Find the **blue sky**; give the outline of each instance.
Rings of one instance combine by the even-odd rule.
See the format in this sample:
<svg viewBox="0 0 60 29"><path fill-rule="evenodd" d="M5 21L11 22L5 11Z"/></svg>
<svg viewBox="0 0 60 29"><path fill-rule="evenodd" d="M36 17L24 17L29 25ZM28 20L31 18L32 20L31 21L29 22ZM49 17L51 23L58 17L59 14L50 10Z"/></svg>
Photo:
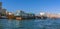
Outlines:
<svg viewBox="0 0 60 29"><path fill-rule="evenodd" d="M37 13L35 14L42 12L40 11L44 12L55 13L60 13L60 0L0 0L3 4L2 7L7 9L7 11L11 12L15 12L17 10L22 10L26 12L28 12Z"/></svg>

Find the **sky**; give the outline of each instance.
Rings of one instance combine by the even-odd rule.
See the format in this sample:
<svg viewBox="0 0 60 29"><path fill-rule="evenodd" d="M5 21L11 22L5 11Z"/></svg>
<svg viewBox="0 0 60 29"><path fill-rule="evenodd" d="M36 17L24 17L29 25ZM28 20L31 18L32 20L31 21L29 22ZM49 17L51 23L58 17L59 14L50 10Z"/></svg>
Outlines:
<svg viewBox="0 0 60 29"><path fill-rule="evenodd" d="M18 10L22 10L26 12L31 13L29 12L37 14L41 12L52 13L60 13L60 0L0 0L0 2L4 3L3 4L2 7L6 9L8 10L6 11L13 12L14 12Z"/></svg>

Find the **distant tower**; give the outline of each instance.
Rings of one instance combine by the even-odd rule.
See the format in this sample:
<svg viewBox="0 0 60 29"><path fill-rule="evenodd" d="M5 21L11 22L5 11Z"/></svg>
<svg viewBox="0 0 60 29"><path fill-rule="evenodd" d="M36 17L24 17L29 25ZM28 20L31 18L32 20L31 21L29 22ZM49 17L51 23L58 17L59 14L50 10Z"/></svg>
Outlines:
<svg viewBox="0 0 60 29"><path fill-rule="evenodd" d="M0 7L2 7L2 2L0 2Z"/></svg>
<svg viewBox="0 0 60 29"><path fill-rule="evenodd" d="M2 11L2 2L0 2L0 14Z"/></svg>

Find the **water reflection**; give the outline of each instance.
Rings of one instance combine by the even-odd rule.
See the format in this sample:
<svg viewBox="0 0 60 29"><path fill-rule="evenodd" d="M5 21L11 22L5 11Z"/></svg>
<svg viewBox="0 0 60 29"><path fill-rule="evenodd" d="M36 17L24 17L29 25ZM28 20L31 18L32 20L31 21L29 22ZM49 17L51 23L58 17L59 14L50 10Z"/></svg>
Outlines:
<svg viewBox="0 0 60 29"><path fill-rule="evenodd" d="M36 20L12 20L4 19L0 19L0 29L60 29L60 24L59 20L38 20L40 19Z"/></svg>

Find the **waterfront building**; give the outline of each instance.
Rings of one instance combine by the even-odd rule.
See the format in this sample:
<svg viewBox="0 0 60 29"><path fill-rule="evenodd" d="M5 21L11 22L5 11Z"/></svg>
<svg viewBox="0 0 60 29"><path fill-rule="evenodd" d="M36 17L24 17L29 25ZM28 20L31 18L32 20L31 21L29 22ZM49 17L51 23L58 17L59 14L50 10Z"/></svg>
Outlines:
<svg viewBox="0 0 60 29"><path fill-rule="evenodd" d="M27 13L23 11L19 10L15 13L15 16L34 16L36 14L31 13Z"/></svg>
<svg viewBox="0 0 60 29"><path fill-rule="evenodd" d="M27 17L26 13L24 11L18 10L18 12L17 10L15 14L14 12L14 16L17 18L15 19L19 19L19 20Z"/></svg>
<svg viewBox="0 0 60 29"><path fill-rule="evenodd" d="M2 9L1 12L2 10L1 14L3 15L6 15L6 9Z"/></svg>
<svg viewBox="0 0 60 29"><path fill-rule="evenodd" d="M18 11L17 10L15 14L14 12L14 16L17 16L15 17L20 19L21 18L32 18L36 15L32 13L27 13L23 11L19 10Z"/></svg>
<svg viewBox="0 0 60 29"><path fill-rule="evenodd" d="M25 12L20 10L17 10L19 11L15 11L17 12L13 15L18 16L24 16L25 14Z"/></svg>

